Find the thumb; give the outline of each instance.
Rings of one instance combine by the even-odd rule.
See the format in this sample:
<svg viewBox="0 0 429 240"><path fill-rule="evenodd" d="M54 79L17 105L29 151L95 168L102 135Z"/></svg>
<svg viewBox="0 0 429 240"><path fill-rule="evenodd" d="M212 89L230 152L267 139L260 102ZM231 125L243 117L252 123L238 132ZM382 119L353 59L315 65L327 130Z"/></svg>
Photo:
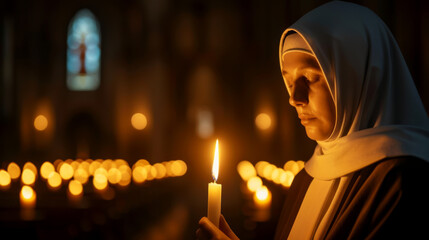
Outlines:
<svg viewBox="0 0 429 240"><path fill-rule="evenodd" d="M219 222L219 229L226 235L233 240L239 240L239 239L232 230L226 221L223 215L221 214Z"/></svg>

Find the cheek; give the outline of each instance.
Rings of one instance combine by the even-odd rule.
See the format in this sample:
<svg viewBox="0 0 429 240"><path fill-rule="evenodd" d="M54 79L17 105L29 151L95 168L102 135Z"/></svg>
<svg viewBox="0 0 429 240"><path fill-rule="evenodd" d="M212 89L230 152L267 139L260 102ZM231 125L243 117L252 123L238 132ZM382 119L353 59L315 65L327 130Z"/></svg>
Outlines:
<svg viewBox="0 0 429 240"><path fill-rule="evenodd" d="M323 91L319 91L319 94L314 94L309 102L311 102L313 113L317 116L318 120L318 124L315 125L313 129L307 129L308 134L310 130L314 135L318 135L316 140L323 140L329 137L332 132L335 125L336 117L335 106L329 92Z"/></svg>

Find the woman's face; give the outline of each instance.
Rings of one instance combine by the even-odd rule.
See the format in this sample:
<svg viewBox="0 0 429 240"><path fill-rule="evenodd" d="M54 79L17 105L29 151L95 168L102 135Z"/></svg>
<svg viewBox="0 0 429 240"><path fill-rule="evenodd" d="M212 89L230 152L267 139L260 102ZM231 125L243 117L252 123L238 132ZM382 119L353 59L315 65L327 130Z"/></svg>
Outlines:
<svg viewBox="0 0 429 240"><path fill-rule="evenodd" d="M284 55L282 60L282 74L284 78L286 86L290 96L289 102L296 110L303 126L304 126L308 137L313 140L320 141L326 140L332 133L335 123L336 118L334 102L331 95L325 78L319 66L315 57L309 54L298 52L291 52Z"/></svg>

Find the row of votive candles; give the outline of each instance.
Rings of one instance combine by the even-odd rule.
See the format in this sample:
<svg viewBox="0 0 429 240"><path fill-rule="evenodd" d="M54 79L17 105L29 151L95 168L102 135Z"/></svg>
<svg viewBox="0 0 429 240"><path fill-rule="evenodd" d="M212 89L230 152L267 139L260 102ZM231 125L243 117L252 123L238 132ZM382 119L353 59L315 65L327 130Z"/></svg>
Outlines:
<svg viewBox="0 0 429 240"><path fill-rule="evenodd" d="M254 165L248 161L241 161L237 166L237 170L243 181L245 181L247 188L250 192L254 194L253 198L254 198L255 203L262 206L270 204L271 200L271 193L268 189L263 183L262 178L266 179L282 186L288 188L290 187L296 174L304 167L304 161L295 161L291 160L286 162L282 169L276 166L265 161L259 161Z"/></svg>
<svg viewBox="0 0 429 240"><path fill-rule="evenodd" d="M166 161L161 163L156 163L152 165L145 159L140 159L130 167L127 161L120 159L113 160L111 159L98 159L94 160L90 159L83 160L79 159L74 160L70 159L64 160L58 159L52 163L47 161L42 164L39 171L41 178L46 181L49 188L53 190L57 190L66 182L68 182L68 193L74 196L79 196L83 194L83 185L87 184L91 176L93 185L96 190L103 190L108 188L109 183L113 185L126 186L130 184L132 179L136 185L149 180L183 176L187 170L187 166L185 162L181 160ZM7 189L10 185L12 181L20 179L23 185L20 194L21 203L25 206L34 204L36 196L34 189L32 187L37 179L38 173L37 167L31 162L26 162L22 168L22 172L18 164L11 162L8 165L6 170L0 169L0 188Z"/></svg>

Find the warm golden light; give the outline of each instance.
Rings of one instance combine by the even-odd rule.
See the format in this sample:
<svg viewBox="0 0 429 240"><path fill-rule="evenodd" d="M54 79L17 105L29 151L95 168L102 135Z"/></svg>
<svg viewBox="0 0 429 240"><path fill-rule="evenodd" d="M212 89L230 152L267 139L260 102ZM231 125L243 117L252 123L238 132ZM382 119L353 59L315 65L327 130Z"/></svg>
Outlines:
<svg viewBox="0 0 429 240"><path fill-rule="evenodd" d="M260 177L254 176L255 177L251 177L247 182L247 185L248 189L252 192L254 192L262 186L262 181Z"/></svg>
<svg viewBox="0 0 429 240"><path fill-rule="evenodd" d="M146 116L141 113L134 113L131 119L131 123L134 128L138 130L143 130L147 125L147 120Z"/></svg>
<svg viewBox="0 0 429 240"><path fill-rule="evenodd" d="M27 209L29 209L33 208L36 203L36 193L31 186L23 186L20 192L20 198L21 206Z"/></svg>
<svg viewBox="0 0 429 240"><path fill-rule="evenodd" d="M271 193L266 186L261 186L261 187L257 189L254 195L254 200L256 204L260 207L268 207L271 203L272 196Z"/></svg>
<svg viewBox="0 0 429 240"><path fill-rule="evenodd" d="M299 167L299 171L303 169L305 165L305 162L301 160L298 160L297 163Z"/></svg>
<svg viewBox="0 0 429 240"><path fill-rule="evenodd" d="M176 160L171 162L170 168L172 176L183 176L187 171L187 167L186 163L182 160Z"/></svg>
<svg viewBox="0 0 429 240"><path fill-rule="evenodd" d="M54 165L52 163L48 162L44 162L40 168L40 174L42 177L42 178L46 179L48 178L50 173L54 171L55 171Z"/></svg>
<svg viewBox="0 0 429 240"><path fill-rule="evenodd" d="M274 183L279 184L280 184L281 180L280 179L284 170L280 168L274 168L272 172L271 173L271 179Z"/></svg>
<svg viewBox="0 0 429 240"><path fill-rule="evenodd" d="M77 169L81 169L84 170L88 175L89 173L89 169L90 163L89 163L86 161L82 162L81 162Z"/></svg>
<svg viewBox="0 0 429 240"><path fill-rule="evenodd" d="M56 171L59 171L60 168L63 163L63 160L59 159L57 159L53 162L54 168L55 166Z"/></svg>
<svg viewBox="0 0 429 240"><path fill-rule="evenodd" d="M266 130L270 128L271 124L271 118L268 114L264 113L260 113L259 116L258 114L255 120L255 123L258 128L262 130Z"/></svg>
<svg viewBox="0 0 429 240"><path fill-rule="evenodd" d="M267 199L269 194L268 190L266 186L262 186L261 188L257 189L256 194L257 199L263 201Z"/></svg>
<svg viewBox="0 0 429 240"><path fill-rule="evenodd" d="M34 126L36 130L40 131L44 131L48 126L48 122L47 118L43 115L38 115L34 120Z"/></svg>
<svg viewBox="0 0 429 240"><path fill-rule="evenodd" d="M156 173L155 178L158 179L164 178L166 175L167 170L166 170L165 166L160 163L157 163L152 166L156 169Z"/></svg>
<svg viewBox="0 0 429 240"><path fill-rule="evenodd" d="M135 164L134 162L133 169L136 167L141 166L143 167L147 165L151 165L150 164L146 159L142 159L138 160Z"/></svg>
<svg viewBox="0 0 429 240"><path fill-rule="evenodd" d="M113 167L117 167L113 165L115 164L114 163L111 159L107 159L105 160L101 163L101 167L107 170L108 171Z"/></svg>
<svg viewBox="0 0 429 240"><path fill-rule="evenodd" d="M10 185L11 181L11 180L10 176L8 172L2 169L1 171L0 169L0 186L2 187L6 187Z"/></svg>
<svg viewBox="0 0 429 240"><path fill-rule="evenodd" d="M122 165L127 165L128 167L128 162L127 162L123 159L117 159L115 160L114 161L114 162L117 168L118 168Z"/></svg>
<svg viewBox="0 0 429 240"><path fill-rule="evenodd" d="M127 166L125 166L129 168L125 171L124 171L120 169L121 173L121 179L119 183L118 183L119 185L124 187L125 186L129 185L131 181L131 169Z"/></svg>
<svg viewBox="0 0 429 240"><path fill-rule="evenodd" d="M30 170L35 174L33 175L37 176L37 169L35 165L31 162L26 162L23 167L23 171L24 169L28 169Z"/></svg>
<svg viewBox="0 0 429 240"><path fill-rule="evenodd" d="M265 177L263 175L264 169L267 168L265 167L269 165L269 163L265 161L260 161L256 163L255 167L258 175L263 176L261 177Z"/></svg>
<svg viewBox="0 0 429 240"><path fill-rule="evenodd" d="M74 172L73 167L69 164L65 162L65 163L62 164L59 170L59 173L64 180L68 180L72 178L74 174Z"/></svg>
<svg viewBox="0 0 429 240"><path fill-rule="evenodd" d="M290 171L295 175L301 170L300 167L297 162L291 160L289 161L288 161L284 164L283 169L286 171Z"/></svg>
<svg viewBox="0 0 429 240"><path fill-rule="evenodd" d="M157 169L151 165L146 165L144 168L146 169L147 175L147 180L152 180L156 177L157 173Z"/></svg>
<svg viewBox="0 0 429 240"><path fill-rule="evenodd" d="M48 177L47 179L48 183L49 186L54 189L58 188L61 184L62 183L62 179L60 175L56 172L51 172Z"/></svg>
<svg viewBox="0 0 429 240"><path fill-rule="evenodd" d="M35 199L35 195L36 195L34 190L29 186L23 186L20 193L22 199L29 200L33 199L34 197Z"/></svg>
<svg viewBox="0 0 429 240"><path fill-rule="evenodd" d="M16 163L12 162L8 164L7 170L11 178L12 179L14 180L19 178L21 174L21 172L20 168Z"/></svg>
<svg viewBox="0 0 429 240"><path fill-rule="evenodd" d="M142 166L138 166L133 169L132 174L133 181L138 184L142 183L146 180L147 176L147 172L145 168Z"/></svg>
<svg viewBox="0 0 429 240"><path fill-rule="evenodd" d="M281 184L285 187L290 187L292 183L294 178L294 174L290 171L284 171L284 173L285 177L281 180Z"/></svg>
<svg viewBox="0 0 429 240"><path fill-rule="evenodd" d="M101 163L97 161L93 161L89 166L89 173L90 175L94 175L95 171L101 166Z"/></svg>
<svg viewBox="0 0 429 240"><path fill-rule="evenodd" d="M83 168L79 167L74 173L74 179L78 181L82 184L83 184L87 183L89 176L88 177L88 172Z"/></svg>
<svg viewBox="0 0 429 240"><path fill-rule="evenodd" d="M78 181L74 180L71 180L69 183L68 189L71 194L75 196L77 196L81 194L82 194L83 190L82 184Z"/></svg>
<svg viewBox="0 0 429 240"><path fill-rule="evenodd" d="M109 169L108 173L107 177L108 175L108 181L112 184L116 184L120 182L122 175L121 177L121 172L116 168L112 168L110 169Z"/></svg>
<svg viewBox="0 0 429 240"><path fill-rule="evenodd" d="M107 175L101 174L95 174L93 180L93 184L96 189L101 190L105 189L108 185L108 180L106 176Z"/></svg>
<svg viewBox="0 0 429 240"><path fill-rule="evenodd" d="M244 181L246 181L255 176L256 176L256 171L254 166L248 161L241 161L237 166L237 170L239 174Z"/></svg>
<svg viewBox="0 0 429 240"><path fill-rule="evenodd" d="M27 168L28 169L24 169L21 176L22 183L27 185L31 185L35 182L36 176L33 171Z"/></svg>
<svg viewBox="0 0 429 240"><path fill-rule="evenodd" d="M212 174L214 182L216 182L218 178L219 170L219 151L218 138L216 141L216 145L215 150L213 163L212 170Z"/></svg>
<svg viewBox="0 0 429 240"><path fill-rule="evenodd" d="M271 164L266 165L263 169L262 173L262 177L263 177L269 180L272 180L272 176L274 176L272 174L275 169L277 169L277 167Z"/></svg>

